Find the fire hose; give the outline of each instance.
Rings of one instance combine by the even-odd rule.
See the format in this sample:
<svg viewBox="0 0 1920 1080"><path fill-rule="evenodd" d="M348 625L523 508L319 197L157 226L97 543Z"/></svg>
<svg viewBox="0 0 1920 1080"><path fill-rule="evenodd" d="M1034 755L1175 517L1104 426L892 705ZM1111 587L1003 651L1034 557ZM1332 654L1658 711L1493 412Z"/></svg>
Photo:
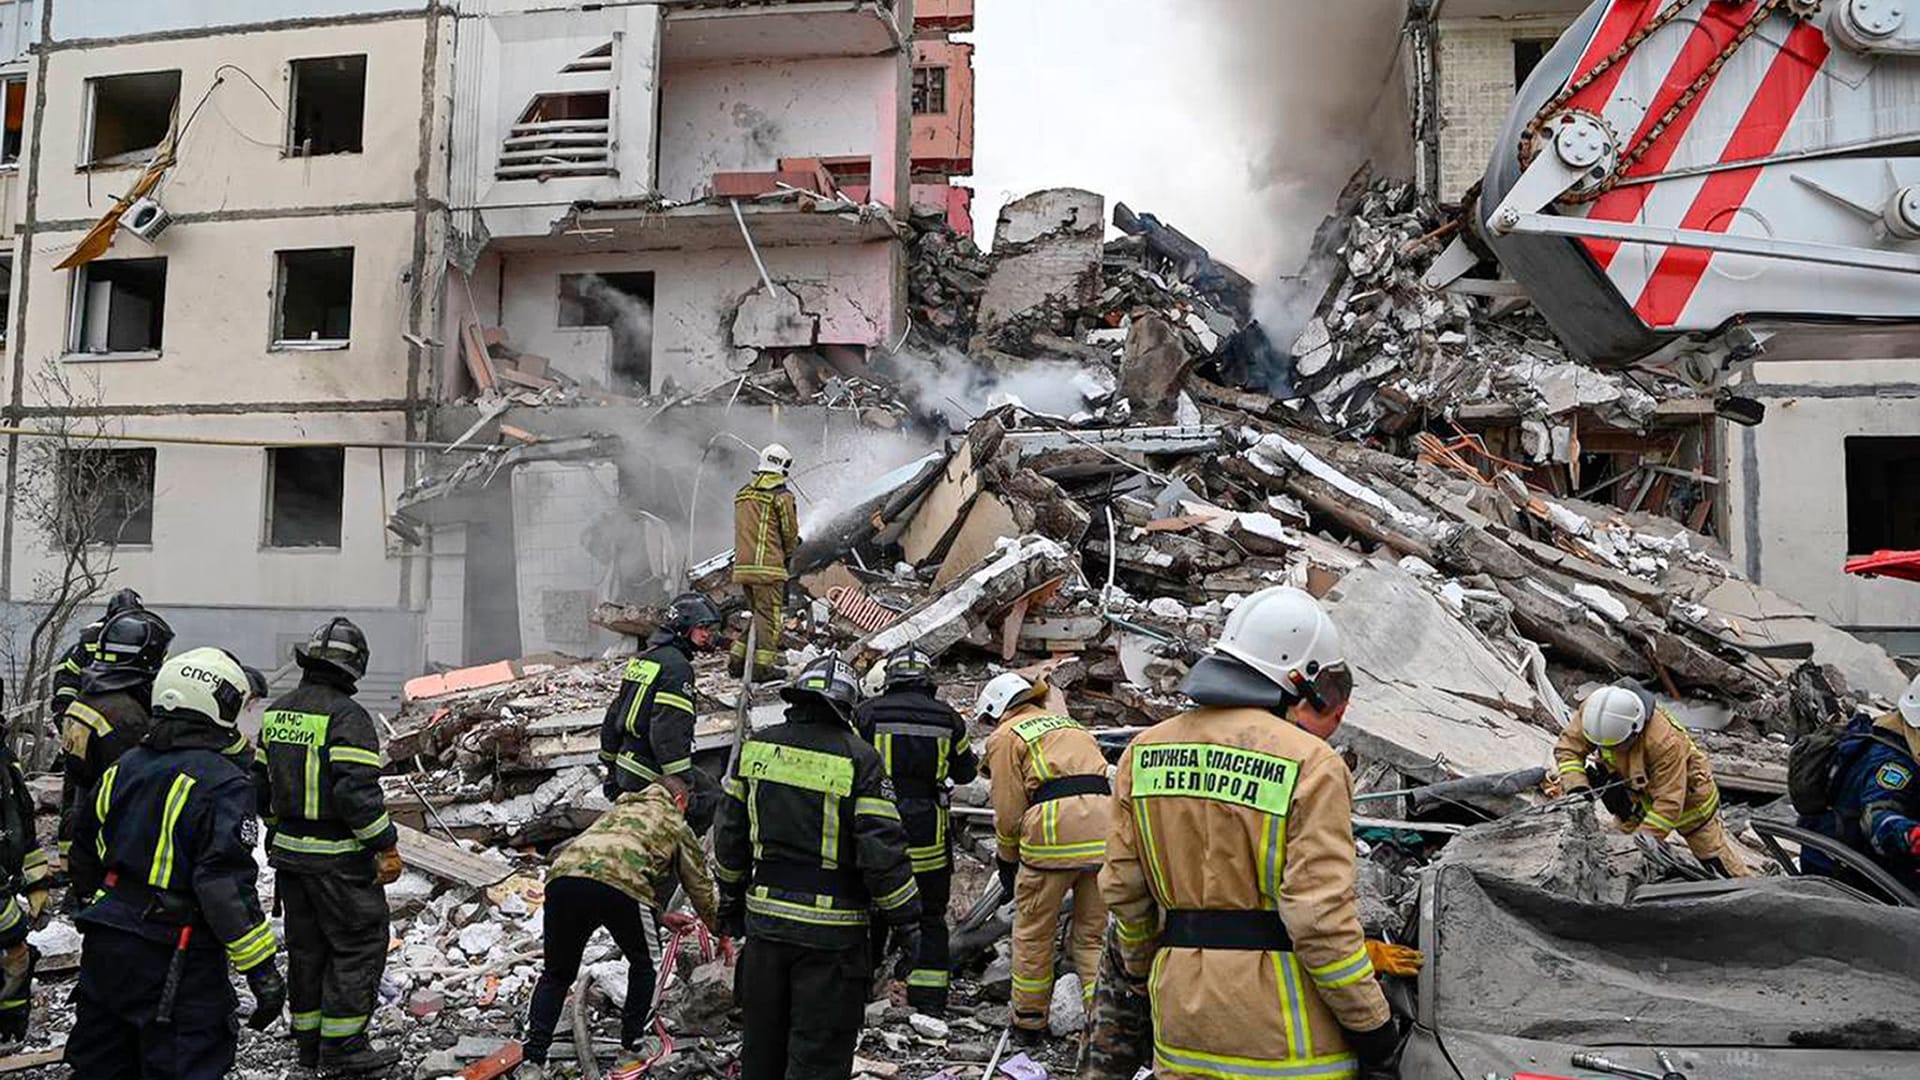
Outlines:
<svg viewBox="0 0 1920 1080"><path fill-rule="evenodd" d="M661 952L662 962L646 1018L659 1043L658 1049L643 1059L620 1067L608 1074L608 1080L637 1080L674 1053L675 1044L659 1011L677 968L677 960L681 946L690 933L696 935L702 965L723 955L730 964L735 960L733 945L729 939L716 937L693 916L677 912L662 916L660 921L669 931L669 937ZM583 1057L591 1058L590 1048L582 1048Z"/></svg>

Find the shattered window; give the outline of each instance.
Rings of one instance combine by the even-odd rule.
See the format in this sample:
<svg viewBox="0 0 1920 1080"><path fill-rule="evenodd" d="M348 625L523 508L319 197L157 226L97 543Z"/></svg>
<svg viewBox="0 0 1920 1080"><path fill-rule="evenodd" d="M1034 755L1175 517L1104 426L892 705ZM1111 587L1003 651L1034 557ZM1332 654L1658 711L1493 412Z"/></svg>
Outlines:
<svg viewBox="0 0 1920 1080"><path fill-rule="evenodd" d="M350 338L353 285L354 250L350 247L277 252L275 346L284 348L344 346Z"/></svg>
<svg viewBox="0 0 1920 1080"><path fill-rule="evenodd" d="M96 260L84 264L75 274L70 352L97 354L159 351L164 321L167 262L163 257L142 259Z"/></svg>
<svg viewBox="0 0 1920 1080"><path fill-rule="evenodd" d="M340 547L344 491L344 449L336 447L289 447L268 449L269 473L267 539L269 548L320 547Z"/></svg>
<svg viewBox="0 0 1920 1080"><path fill-rule="evenodd" d="M1514 86L1518 88L1523 86L1534 70L1538 66L1555 43L1555 39L1517 39L1513 40L1514 68Z"/></svg>
<svg viewBox="0 0 1920 1080"><path fill-rule="evenodd" d="M0 256L0 344L5 342L9 328L11 308L11 286L13 266L13 256L9 253Z"/></svg>
<svg viewBox="0 0 1920 1080"><path fill-rule="evenodd" d="M309 156L361 152L365 103L366 55L295 60L291 65L290 133L289 154Z"/></svg>
<svg viewBox="0 0 1920 1080"><path fill-rule="evenodd" d="M948 69L943 66L914 67L912 74L912 112L917 115L934 114L943 114L947 112L946 95Z"/></svg>
<svg viewBox="0 0 1920 1080"><path fill-rule="evenodd" d="M535 97L508 132L495 173L499 179L526 178L543 179L550 176L605 174L611 172L611 92L543 93Z"/></svg>
<svg viewBox="0 0 1920 1080"><path fill-rule="evenodd" d="M70 539L92 544L151 544L156 451L152 448L62 449L58 460L61 506L60 517Z"/></svg>
<svg viewBox="0 0 1920 1080"><path fill-rule="evenodd" d="M558 324L561 328L606 327L612 332L611 369L616 380L643 393L650 392L653 325L654 276L651 272L613 272L598 274L570 274L559 277Z"/></svg>
<svg viewBox="0 0 1920 1080"><path fill-rule="evenodd" d="M180 92L181 76L179 70L102 77L89 80L89 136L85 163L94 165L144 164L169 133Z"/></svg>
<svg viewBox="0 0 1920 1080"><path fill-rule="evenodd" d="M27 82L24 75L5 79L4 84L4 129L0 133L0 167L17 167L22 150Z"/></svg>
<svg viewBox="0 0 1920 1080"><path fill-rule="evenodd" d="M1855 436L1845 438L1848 544L1848 555L1866 555L1883 550L1920 550L1920 436L1877 437Z"/></svg>

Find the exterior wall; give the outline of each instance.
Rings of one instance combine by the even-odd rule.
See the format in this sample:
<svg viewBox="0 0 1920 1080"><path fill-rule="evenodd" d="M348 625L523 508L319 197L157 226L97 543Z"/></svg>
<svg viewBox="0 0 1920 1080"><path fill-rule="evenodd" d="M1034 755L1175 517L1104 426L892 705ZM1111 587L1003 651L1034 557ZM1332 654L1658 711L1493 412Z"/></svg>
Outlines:
<svg viewBox="0 0 1920 1080"><path fill-rule="evenodd" d="M917 170L924 163L937 166L943 162L959 174L971 172L974 137L974 99L973 44L944 40L921 40L914 43L914 66L945 67L947 71L945 112L935 114L916 114L913 118L913 131L910 155Z"/></svg>
<svg viewBox="0 0 1920 1080"><path fill-rule="evenodd" d="M900 64L895 56L667 67L660 92L659 194L670 200L685 202L707 197L712 173L726 171L773 171L781 158L861 157L873 161L873 199L892 207L899 169Z"/></svg>
<svg viewBox="0 0 1920 1080"><path fill-rule="evenodd" d="M464 665L466 658L465 612L466 608L466 558L468 551L468 528L461 523L433 527L428 590L431 601L426 624L426 662L429 667L439 664L455 667Z"/></svg>
<svg viewBox="0 0 1920 1080"><path fill-rule="evenodd" d="M543 462L516 467L511 482L522 653L558 652L570 655L591 655L617 643L618 636L589 625L588 616L602 595L609 569L585 549L583 538L597 521L617 511L620 500L619 468L612 462L571 463Z"/></svg>
<svg viewBox="0 0 1920 1080"><path fill-rule="evenodd" d="M1510 18L1441 21L1438 27L1437 92L1439 119L1439 194L1442 201L1458 201L1469 187L1481 179L1512 106L1516 90L1514 50L1515 40L1554 39L1573 21L1571 16L1551 15Z"/></svg>
<svg viewBox="0 0 1920 1080"><path fill-rule="evenodd" d="M416 18L424 4L419 0L165 0L55 0L51 36L58 41L117 38L136 35L205 30L220 27L410 11ZM39 0L14 0L23 6L39 7Z"/></svg>

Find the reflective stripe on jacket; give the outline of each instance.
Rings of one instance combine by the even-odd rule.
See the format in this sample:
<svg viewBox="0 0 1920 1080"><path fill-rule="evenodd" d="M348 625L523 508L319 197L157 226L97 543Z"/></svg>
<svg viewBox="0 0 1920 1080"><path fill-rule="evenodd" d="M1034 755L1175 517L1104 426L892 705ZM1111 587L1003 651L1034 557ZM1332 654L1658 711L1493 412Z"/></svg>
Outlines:
<svg viewBox="0 0 1920 1080"><path fill-rule="evenodd" d="M1592 743L1586 736L1578 713L1562 732L1554 750L1555 767L1564 791L1578 791L1591 786L1584 768L1590 755L1597 757L1612 774L1622 778L1636 808L1641 830L1658 839L1671 832L1690 833L1712 818L1719 808L1719 794L1707 756L1665 709L1658 709L1641 734L1621 746L1605 747Z"/></svg>
<svg viewBox="0 0 1920 1080"><path fill-rule="evenodd" d="M322 870L340 860L364 860L370 852L392 847L397 839L378 780L383 766L380 743L372 718L344 688L311 671L296 689L271 704L265 712L254 774L262 817L270 831L269 859L276 865Z"/></svg>
<svg viewBox="0 0 1920 1080"><path fill-rule="evenodd" d="M647 651L629 661L623 672L621 686L602 719L599 758L622 790L639 791L667 775L684 773L695 767L692 759L696 713L695 672L683 644L669 635L655 634Z"/></svg>
<svg viewBox="0 0 1920 1080"><path fill-rule="evenodd" d="M796 508L793 496L786 486L785 478L776 473L759 472L735 496L735 550L732 581L743 584L763 584L784 583L789 579L789 562L799 545Z"/></svg>
<svg viewBox="0 0 1920 1080"><path fill-rule="evenodd" d="M1095 738L1073 720L1030 704L1009 712L988 739L983 770L990 776L998 857L1039 869L1092 869L1104 862L1110 815L1110 795L1082 793L1035 804L1033 797L1043 783L1063 777L1107 775L1107 763Z"/></svg>
<svg viewBox="0 0 1920 1080"><path fill-rule="evenodd" d="M951 864L950 826L946 792L948 783L969 784L978 775L978 760L969 742L965 721L956 711L936 698L931 687L907 685L860 704L855 713L855 728L876 750L894 784L909 842L909 856L916 874L944 869Z"/></svg>

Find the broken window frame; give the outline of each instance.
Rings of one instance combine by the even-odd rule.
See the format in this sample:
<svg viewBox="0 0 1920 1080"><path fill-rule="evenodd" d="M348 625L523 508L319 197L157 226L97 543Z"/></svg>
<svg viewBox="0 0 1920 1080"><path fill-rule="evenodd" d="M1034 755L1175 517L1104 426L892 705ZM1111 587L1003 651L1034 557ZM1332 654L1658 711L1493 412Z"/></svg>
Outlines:
<svg viewBox="0 0 1920 1080"><path fill-rule="evenodd" d="M1920 463L1920 435L1896 434L1856 434L1843 437L1842 459L1847 556L1867 556L1882 550L1920 550L1920 511L1901 512L1901 508L1916 505L1902 494L1899 481L1915 482L1913 463ZM1858 505L1869 488L1879 488L1867 505Z"/></svg>
<svg viewBox="0 0 1920 1080"><path fill-rule="evenodd" d="M273 284L270 315L270 351L290 352L333 351L351 348L354 258L355 249L349 245L331 247L275 250L273 257ZM347 337L291 337L286 334L286 305L289 256L335 256L345 252L348 283L347 294Z"/></svg>
<svg viewBox="0 0 1920 1080"><path fill-rule="evenodd" d="M604 331L608 339L608 370L610 377L642 388L643 393L651 393L654 376L654 354L655 336L650 322L642 371L637 371L631 362L622 366L620 347L628 339L623 327L612 321L595 322L590 301L580 295L576 282L589 277L599 277L615 290L638 302L646 304L650 314L658 300L659 275L653 270L606 270L561 273L556 280L555 328L564 331ZM644 277L645 297L619 283L618 279L627 279L638 285Z"/></svg>
<svg viewBox="0 0 1920 1080"><path fill-rule="evenodd" d="M164 143L176 120L182 85L181 69L156 69L147 71L119 72L89 77L85 81L85 106L80 161L75 164L78 171L130 168L143 168L151 159L151 152L137 159L128 156L152 150ZM102 84L122 80L157 77L171 76L174 82L173 101L169 108L168 128L155 143L140 147L129 147L110 156L128 160L102 160L97 151L99 94Z"/></svg>
<svg viewBox="0 0 1920 1080"><path fill-rule="evenodd" d="M614 145L617 97L610 89L571 89L536 93L517 116L502 140L494 177L500 180L544 180L565 178L615 176ZM605 100L605 117L533 119L547 102L576 98Z"/></svg>
<svg viewBox="0 0 1920 1080"><path fill-rule="evenodd" d="M942 64L921 64L913 66L910 87L910 107L913 115L942 116L948 114L949 66ZM927 73L922 85L922 72ZM933 107L937 97L938 108Z"/></svg>
<svg viewBox="0 0 1920 1080"><path fill-rule="evenodd" d="M278 552L306 552L335 553L343 549L346 496L346 451L344 447L290 446L266 448L264 454L264 483L261 546L263 550ZM323 452L338 455L339 476L330 539L324 536L317 542L284 542L276 529L277 512L283 507L279 470L282 454L316 454Z"/></svg>
<svg viewBox="0 0 1920 1080"><path fill-rule="evenodd" d="M155 447L86 446L59 449L55 460L57 495L64 502L58 517L64 529L84 529L86 546L122 548L150 548L153 543L153 522L158 451ZM120 521L115 536L103 536L99 527L114 498L111 492L100 495L102 484L111 484L113 475L122 472L120 466L106 466L77 475L82 457L96 457L103 460L131 465L130 481L145 488L138 505L128 505L133 499L119 499ZM87 522L67 521L75 512L69 507L76 487L84 487L90 496L100 496L102 504L91 507ZM66 537L49 537L51 542L64 545L72 542Z"/></svg>
<svg viewBox="0 0 1920 1080"><path fill-rule="evenodd" d="M71 277L65 360L75 362L159 359L163 355L168 266L165 255L123 259L94 259L77 268ZM158 295L155 299L151 343L142 347L117 349L110 347L96 351L87 347L89 320L89 294L91 286L102 269L125 264L157 265L160 277Z"/></svg>
<svg viewBox="0 0 1920 1080"><path fill-rule="evenodd" d="M27 75L23 72L0 76L0 88L5 91L0 96L0 172L17 171L25 151L24 138L26 106ZM13 127L15 116L13 107L16 90L19 98L18 127Z"/></svg>
<svg viewBox="0 0 1920 1080"><path fill-rule="evenodd" d="M368 56L364 53L295 58L289 61L287 70L288 88L285 141L282 156L304 158L364 153ZM357 60L359 67L360 118L351 146L308 152L300 138L300 100L303 65L337 64Z"/></svg>
<svg viewBox="0 0 1920 1080"><path fill-rule="evenodd" d="M15 251L10 249L0 250L0 347L6 343L11 328L13 271L15 262Z"/></svg>

